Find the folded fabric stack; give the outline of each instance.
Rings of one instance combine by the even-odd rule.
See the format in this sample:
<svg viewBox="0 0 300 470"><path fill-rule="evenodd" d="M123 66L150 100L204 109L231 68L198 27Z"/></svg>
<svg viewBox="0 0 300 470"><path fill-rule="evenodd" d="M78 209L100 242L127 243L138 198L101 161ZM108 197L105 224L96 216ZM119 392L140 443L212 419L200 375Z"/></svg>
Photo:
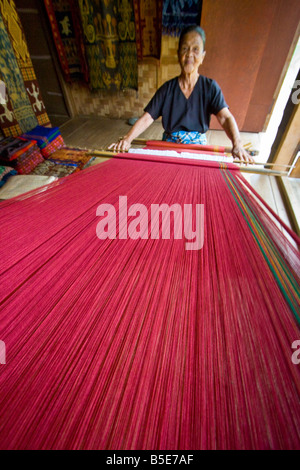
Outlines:
<svg viewBox="0 0 300 470"><path fill-rule="evenodd" d="M17 156L22 154L23 150L27 146L28 142L23 139L20 139L16 137L8 137L0 141L0 156L1 160L9 161L12 160L14 155L18 155ZM19 152L18 154L16 153Z"/></svg>
<svg viewBox="0 0 300 470"><path fill-rule="evenodd" d="M61 163L51 161L49 160L45 160L37 166L31 173L33 175L54 176L59 177L63 177L69 175L73 173L77 170L78 166L77 164L71 164L60 162Z"/></svg>
<svg viewBox="0 0 300 470"><path fill-rule="evenodd" d="M55 152L55 150L62 148L65 144L60 132L59 128L57 127L50 128L42 126L37 126L30 131L29 131L22 135L23 138L36 141L44 158L46 159L50 157L51 154Z"/></svg>
<svg viewBox="0 0 300 470"><path fill-rule="evenodd" d="M65 147L54 152L48 160L52 161L56 163L74 164L78 165L76 171L82 170L88 166L95 158L89 154L87 150L77 149L75 148Z"/></svg>
<svg viewBox="0 0 300 470"><path fill-rule="evenodd" d="M28 140L21 138L16 138L10 137L5 139L0 142L0 164L2 165L11 167L20 174L28 174L40 163L44 161L44 159L41 153L36 141L32 140Z"/></svg>
<svg viewBox="0 0 300 470"><path fill-rule="evenodd" d="M52 176L53 175L60 177L82 170L88 166L96 158L88 154L88 150L84 150L64 147L64 148L57 150L46 160L35 168L31 174Z"/></svg>
<svg viewBox="0 0 300 470"><path fill-rule="evenodd" d="M17 173L18 172L11 167L5 166L0 165L0 188L6 183L10 176L16 175Z"/></svg>

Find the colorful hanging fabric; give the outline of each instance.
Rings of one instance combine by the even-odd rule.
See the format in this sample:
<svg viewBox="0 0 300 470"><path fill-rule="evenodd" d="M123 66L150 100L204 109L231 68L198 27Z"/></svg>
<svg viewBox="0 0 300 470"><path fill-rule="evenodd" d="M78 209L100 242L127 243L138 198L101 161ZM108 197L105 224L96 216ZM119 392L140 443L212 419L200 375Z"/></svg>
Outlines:
<svg viewBox="0 0 300 470"><path fill-rule="evenodd" d="M136 38L136 42L138 59L141 60L147 57L151 57L160 58L161 46L162 22L162 0L133 0L135 18Z"/></svg>
<svg viewBox="0 0 300 470"><path fill-rule="evenodd" d="M12 134L11 130L7 132L7 127L11 127L11 125L18 125L23 132L36 126L37 120L32 108L25 88L23 79L8 35L1 14L0 17L0 47L1 51L0 60L0 68L1 78L5 84L13 111L13 121L9 122L6 117L7 113L3 112L4 108L1 104L1 127L5 135L6 136Z"/></svg>
<svg viewBox="0 0 300 470"><path fill-rule="evenodd" d="M88 61L89 65L90 83L91 90L103 89L110 90L118 90L128 88L137 89L138 80L137 69L137 56L135 40L135 34L134 13L132 4L132 0L80 0L79 4L81 15Z"/></svg>
<svg viewBox="0 0 300 470"><path fill-rule="evenodd" d="M22 131L32 129L36 124L45 125L51 125L45 108L28 49L22 25L13 0L0 1L1 24L0 25L1 44L0 73L7 88L8 94L12 109L4 110L5 115L4 121L1 125L5 135L19 135L19 129L11 129L11 127L17 125L8 118L13 119L12 112ZM0 104L0 111L3 109Z"/></svg>
<svg viewBox="0 0 300 470"><path fill-rule="evenodd" d="M3 101L1 101L0 106L0 123L1 133L6 137L14 137L20 135L22 131L14 112L13 105L9 97L7 90L5 86L5 93ZM0 67L0 81L2 76ZM1 56L0 59L1 61Z"/></svg>
<svg viewBox="0 0 300 470"><path fill-rule="evenodd" d="M78 3L71 0L44 0L45 5L53 35L54 40L62 70L66 81L71 82L79 79L88 82L88 68L85 56L84 42L79 13Z"/></svg>
<svg viewBox="0 0 300 470"><path fill-rule="evenodd" d="M194 24L200 25L202 4L202 0L163 0L162 25L162 30L163 34L174 36L179 36L182 29L187 26Z"/></svg>

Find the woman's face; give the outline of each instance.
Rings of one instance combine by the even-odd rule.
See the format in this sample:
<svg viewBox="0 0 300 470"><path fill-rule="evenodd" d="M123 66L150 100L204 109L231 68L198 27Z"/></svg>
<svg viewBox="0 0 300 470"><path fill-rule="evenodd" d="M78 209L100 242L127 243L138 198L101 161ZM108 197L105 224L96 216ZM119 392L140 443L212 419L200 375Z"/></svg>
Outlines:
<svg viewBox="0 0 300 470"><path fill-rule="evenodd" d="M201 36L195 31L193 31L188 33L184 36L178 51L178 55L179 63L183 72L189 74L195 71L199 72L198 71L199 66L201 65L204 59L205 55L205 51L203 51L203 42Z"/></svg>

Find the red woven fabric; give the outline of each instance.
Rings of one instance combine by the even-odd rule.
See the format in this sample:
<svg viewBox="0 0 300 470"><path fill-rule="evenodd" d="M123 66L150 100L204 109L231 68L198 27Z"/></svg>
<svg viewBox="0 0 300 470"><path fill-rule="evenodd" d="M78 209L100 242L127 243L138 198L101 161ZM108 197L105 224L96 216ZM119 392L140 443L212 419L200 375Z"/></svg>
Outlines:
<svg viewBox="0 0 300 470"><path fill-rule="evenodd" d="M212 145L189 144L180 144L157 140L147 140L146 143L147 148L167 149L172 150L176 150L180 151L180 149L185 149L189 151L193 150L204 151L218 152L223 153L225 152L225 147Z"/></svg>
<svg viewBox="0 0 300 470"><path fill-rule="evenodd" d="M153 162L170 163L187 166L205 167L212 168L218 168L222 167L234 170L238 170L239 168L236 164L229 162L223 163L214 161L206 160L190 159L183 157L168 157L157 155L149 154L127 153L121 153L115 156L116 159L133 160L137 160ZM195 152L199 155L203 152ZM193 153L193 150L190 152Z"/></svg>
<svg viewBox="0 0 300 470"><path fill-rule="evenodd" d="M0 338L6 345L6 365L0 365L0 449L298 449L300 444L299 367L292 362L292 343L300 336L297 322L257 241L242 206L231 185L237 183L238 171L220 169L211 165L165 163L120 157L59 180L50 186L2 203L0 207L0 224L6 241L0 245L1 270L0 281ZM140 202L148 208L155 203L204 204L204 245L200 251L185 251L185 240L141 239L97 239L96 229L99 218L95 215L99 204L112 204L117 208L120 195L127 196L129 205ZM299 254L287 243L290 258L296 263L288 272L291 278L299 275Z"/></svg>

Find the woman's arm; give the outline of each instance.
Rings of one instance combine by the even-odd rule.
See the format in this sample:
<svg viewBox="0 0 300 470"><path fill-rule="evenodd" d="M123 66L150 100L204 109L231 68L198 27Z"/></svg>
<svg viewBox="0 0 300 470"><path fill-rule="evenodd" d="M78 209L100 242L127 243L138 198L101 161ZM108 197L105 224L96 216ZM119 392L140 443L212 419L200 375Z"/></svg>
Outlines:
<svg viewBox="0 0 300 470"><path fill-rule="evenodd" d="M118 151L128 151L131 145L131 142L149 127L154 121L154 120L149 113L145 112L142 117L138 119L129 132L116 143L111 144L107 149L112 149Z"/></svg>
<svg viewBox="0 0 300 470"><path fill-rule="evenodd" d="M233 157L244 161L248 163L254 163L254 160L244 148L242 144L240 135L238 127L234 117L231 113L228 108L223 108L216 116L221 126L222 126L232 143L233 148L232 149L232 153Z"/></svg>

